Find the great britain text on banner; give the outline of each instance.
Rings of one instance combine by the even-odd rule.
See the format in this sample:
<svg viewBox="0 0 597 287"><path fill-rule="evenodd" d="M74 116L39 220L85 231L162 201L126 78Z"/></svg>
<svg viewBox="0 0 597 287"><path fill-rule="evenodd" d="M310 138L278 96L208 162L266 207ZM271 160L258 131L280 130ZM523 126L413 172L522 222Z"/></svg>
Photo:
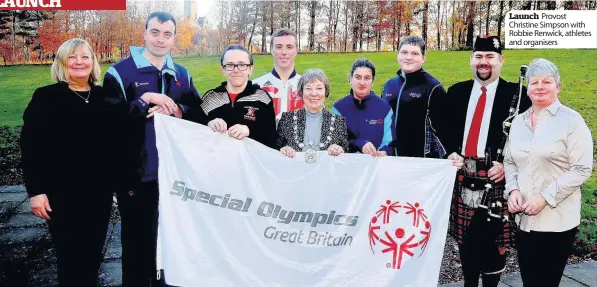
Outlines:
<svg viewBox="0 0 597 287"><path fill-rule="evenodd" d="M305 163L300 152L295 159L286 158L278 152L249 139L238 141L200 125L166 116L156 115L155 122L159 160L160 216L159 223L160 238L158 264L163 267L166 283L182 286L437 286L447 229L450 203L456 170L448 160L386 157L380 158L350 154L332 157L321 151L316 163Z"/></svg>

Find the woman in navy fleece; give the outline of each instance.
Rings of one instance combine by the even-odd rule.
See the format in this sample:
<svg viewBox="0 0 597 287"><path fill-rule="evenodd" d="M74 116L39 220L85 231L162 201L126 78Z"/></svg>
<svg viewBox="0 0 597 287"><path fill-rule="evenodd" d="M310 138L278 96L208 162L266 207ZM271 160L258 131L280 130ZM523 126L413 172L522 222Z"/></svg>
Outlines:
<svg viewBox="0 0 597 287"><path fill-rule="evenodd" d="M346 120L348 129L349 149L347 152L368 154L374 157L381 156L391 155L392 149L388 145L393 139L392 129L393 131L392 122L393 112L389 104L384 100L375 95L372 88L375 77L375 65L366 58L358 59L353 63L349 79L352 87L349 94L335 103L332 108L332 113L343 116Z"/></svg>

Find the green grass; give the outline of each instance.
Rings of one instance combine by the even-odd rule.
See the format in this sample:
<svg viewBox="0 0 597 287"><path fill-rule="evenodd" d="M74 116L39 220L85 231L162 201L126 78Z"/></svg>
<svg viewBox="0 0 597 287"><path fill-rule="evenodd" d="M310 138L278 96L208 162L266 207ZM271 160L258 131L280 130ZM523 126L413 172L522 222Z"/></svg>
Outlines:
<svg viewBox="0 0 597 287"><path fill-rule="evenodd" d="M506 60L501 76L510 81L518 81L520 64L528 64L532 58L543 57L552 61L559 67L562 78L563 87L560 97L565 104L579 111L589 124L593 134L597 133L597 119L595 118L597 110L597 50L513 50L504 52ZM367 57L377 66L377 73L373 91L379 93L385 81L394 76L397 69L396 54L392 52L384 53L324 54L310 54L298 55L296 68L299 73L309 68L319 68L325 71L331 82L331 95L326 104L328 107L336 100L346 95L349 89L348 76L352 62L359 57ZM22 124L22 113L36 87L51 83L49 66L17 66L0 68L0 89L2 93L0 100L0 126L6 125L13 126ZM445 52L429 51L424 68L442 82L446 88L455 83L473 77L468 63L470 52ZM219 57L188 57L175 60L189 69L200 94L216 86L225 79L219 70ZM253 78L268 72L273 65L272 56L256 56ZM102 65L102 71L106 71L109 65Z"/></svg>
<svg viewBox="0 0 597 287"><path fill-rule="evenodd" d="M520 65L527 64L533 59L539 57L545 58L555 63L560 69L562 87L560 98L564 104L580 112L588 124L595 139L597 132L597 54L597 50L504 50L505 64L502 70L502 78L517 83ZM297 56L296 68L299 73L310 68L319 68L325 71L331 83L330 96L325 105L329 108L333 102L346 95L350 88L348 77L352 63L356 58L363 57L369 58L377 67L377 73L373 91L379 93L385 81L393 77L397 69L396 56L394 52L380 53L320 54L305 54ZM4 126L15 127L22 124L22 114L35 88L52 83L50 82L50 66L17 66L0 68L0 89L2 93L0 100L0 127ZM429 51L424 68L442 82L446 88L457 82L472 78L469 62L470 52L447 52ZM578 238L581 242L577 246L582 249L579 253L586 254L593 252L597 244L597 174L594 172L583 188L582 222ZM225 79L219 70L219 57L189 57L187 58L176 58L176 61L189 69L198 90L202 94L207 90L216 86ZM255 70L252 79L269 71L273 65L272 56L255 56ZM0 140L0 148L4 144L16 140L4 138ZM109 65L102 65L102 71L106 71ZM16 135L16 130L10 133Z"/></svg>

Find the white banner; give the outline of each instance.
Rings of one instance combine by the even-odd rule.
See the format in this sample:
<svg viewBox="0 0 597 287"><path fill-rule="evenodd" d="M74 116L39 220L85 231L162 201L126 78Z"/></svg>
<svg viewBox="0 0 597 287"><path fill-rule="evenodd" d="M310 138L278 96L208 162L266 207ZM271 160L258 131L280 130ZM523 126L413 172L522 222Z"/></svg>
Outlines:
<svg viewBox="0 0 597 287"><path fill-rule="evenodd" d="M215 133L204 126L162 115L156 115L155 122L159 160L160 217L159 222L161 262L167 284L178 286L437 286L447 230L451 196L456 170L448 160L386 157L376 159L366 155L346 154L334 158L319 151L316 163L305 163L300 152L293 160L250 139L240 141L232 139L226 134Z"/></svg>

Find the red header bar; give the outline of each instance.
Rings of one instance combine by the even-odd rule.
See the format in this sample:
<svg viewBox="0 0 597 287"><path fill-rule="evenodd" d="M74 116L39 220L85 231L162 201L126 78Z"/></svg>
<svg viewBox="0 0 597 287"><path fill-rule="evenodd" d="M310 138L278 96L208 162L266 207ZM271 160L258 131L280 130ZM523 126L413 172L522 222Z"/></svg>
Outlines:
<svg viewBox="0 0 597 287"><path fill-rule="evenodd" d="M0 0L0 10L126 10L126 0Z"/></svg>

